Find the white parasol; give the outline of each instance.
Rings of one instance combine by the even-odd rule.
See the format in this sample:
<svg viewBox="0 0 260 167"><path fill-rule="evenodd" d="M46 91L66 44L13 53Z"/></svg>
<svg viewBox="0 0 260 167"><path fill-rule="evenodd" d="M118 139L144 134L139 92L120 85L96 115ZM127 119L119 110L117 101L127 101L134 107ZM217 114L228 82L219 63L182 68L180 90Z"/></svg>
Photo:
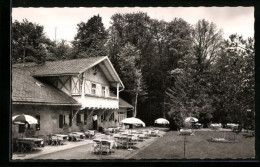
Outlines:
<svg viewBox="0 0 260 167"><path fill-rule="evenodd" d="M137 118L132 117L130 118L126 118L121 121L120 122L120 123L129 124L136 125L140 125L140 124L144 127L145 127L145 123L141 120Z"/></svg>
<svg viewBox="0 0 260 167"><path fill-rule="evenodd" d="M32 116L23 114L21 115L17 115L12 117L12 122L15 124L27 124L25 123L32 124L38 124L38 120Z"/></svg>
<svg viewBox="0 0 260 167"><path fill-rule="evenodd" d="M169 121L163 118L159 118L155 120L155 123L158 124L170 124Z"/></svg>
<svg viewBox="0 0 260 167"><path fill-rule="evenodd" d="M198 119L194 117L187 117L184 121L185 123L189 123L198 122Z"/></svg>

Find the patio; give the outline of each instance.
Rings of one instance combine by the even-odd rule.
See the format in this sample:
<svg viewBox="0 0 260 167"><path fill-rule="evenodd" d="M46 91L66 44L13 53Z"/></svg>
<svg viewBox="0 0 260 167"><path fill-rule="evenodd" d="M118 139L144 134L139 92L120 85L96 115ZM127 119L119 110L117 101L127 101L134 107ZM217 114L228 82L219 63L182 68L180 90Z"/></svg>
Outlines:
<svg viewBox="0 0 260 167"><path fill-rule="evenodd" d="M92 160L105 159L174 159L183 159L183 139L185 138L176 131L171 131L167 132L159 131L164 137L149 137L142 140L144 141L137 142L129 147L121 148L114 148L112 152L107 154L93 154L93 144L101 139L105 139L108 135L97 133L95 139L87 139L77 142L67 142L67 144L58 146L46 146L37 151L35 151L23 155L18 153L13 155L13 160L20 159L83 159L87 160L94 159ZM236 134L229 129L222 129L218 130L206 129L200 129L194 131L194 136L186 136L186 159L225 159L254 158L255 154L254 149L254 145L255 137L245 137L246 132L239 133L236 137L239 142L233 143L220 143L207 141L212 137L224 137L222 136L231 137ZM112 134L116 138L121 135L118 134Z"/></svg>
<svg viewBox="0 0 260 167"><path fill-rule="evenodd" d="M64 144L60 145L47 145L44 147L38 147L38 149L30 152L21 153L19 152L14 152L12 158L13 160L26 159L37 159L45 156L46 155L55 154L62 151L63 152L67 150L75 148L76 149L80 149L84 147L84 153L85 157L82 159L98 159L102 158L107 159L123 159L127 156L131 155L135 151L148 145L153 142L166 132L160 131L160 136L154 135L151 130L145 129L133 130L125 130L124 132L112 133L108 135L99 133L97 133L93 139L82 139L76 142L74 141L69 141ZM101 140L111 141L115 141L109 148L109 152L107 152L106 156L101 155L93 152L93 145L96 143L101 142ZM142 135L145 134L145 138L143 139L136 137L141 134L137 134L137 131L142 132ZM125 139L129 139L126 145L120 146L121 142L126 142ZM65 159L72 159L71 154L67 154ZM80 159L80 156L75 158L76 159ZM79 155L79 152L77 151L76 155Z"/></svg>

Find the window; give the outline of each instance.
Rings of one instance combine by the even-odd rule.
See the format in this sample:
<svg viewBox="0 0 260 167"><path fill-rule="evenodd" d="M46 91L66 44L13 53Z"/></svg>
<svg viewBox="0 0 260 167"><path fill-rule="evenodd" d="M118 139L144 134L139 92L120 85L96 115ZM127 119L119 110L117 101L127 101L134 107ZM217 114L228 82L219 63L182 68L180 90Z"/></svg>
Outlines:
<svg viewBox="0 0 260 167"><path fill-rule="evenodd" d="M124 111L118 111L118 120L119 122L127 117L126 116L126 115Z"/></svg>
<svg viewBox="0 0 260 167"><path fill-rule="evenodd" d="M77 114L77 120L76 118L77 122L76 120L77 125L78 127L81 122L81 115L79 114Z"/></svg>
<svg viewBox="0 0 260 167"><path fill-rule="evenodd" d="M94 96L96 93L96 84L92 83L91 92Z"/></svg>
<svg viewBox="0 0 260 167"><path fill-rule="evenodd" d="M40 115L36 115L36 117L38 120L38 124L36 124L36 129L37 131L40 130Z"/></svg>
<svg viewBox="0 0 260 167"><path fill-rule="evenodd" d="M64 125L68 124L66 122L66 115L59 115L59 128L63 128L64 126Z"/></svg>
<svg viewBox="0 0 260 167"><path fill-rule="evenodd" d="M105 86L102 86L102 93L101 93L104 98L106 94L106 90Z"/></svg>

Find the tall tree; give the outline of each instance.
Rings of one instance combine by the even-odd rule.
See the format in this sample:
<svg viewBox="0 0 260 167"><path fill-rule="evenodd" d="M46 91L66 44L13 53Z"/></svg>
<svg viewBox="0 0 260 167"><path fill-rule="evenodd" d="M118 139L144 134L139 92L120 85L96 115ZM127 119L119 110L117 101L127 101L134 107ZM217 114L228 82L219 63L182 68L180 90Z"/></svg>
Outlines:
<svg viewBox="0 0 260 167"><path fill-rule="evenodd" d="M251 37L246 40L234 33L233 35L231 35L229 40L226 40L222 47L222 53L218 57L213 69L212 83L213 88L211 93L215 95L214 100L214 106L216 107L216 111L214 113L214 120L221 121L225 123L230 122L234 122L239 123L245 127L249 126L254 127L254 106L255 102L254 95L254 41Z"/></svg>
<svg viewBox="0 0 260 167"><path fill-rule="evenodd" d="M39 25L35 23L30 22L26 19L25 19L21 22L17 21L17 20L13 23L12 24L12 59L13 63L19 63L23 62L31 61L39 63L44 63L45 61L47 51L48 47L51 43L51 41L45 36L44 31L44 27Z"/></svg>
<svg viewBox="0 0 260 167"><path fill-rule="evenodd" d="M77 31L78 31L72 43L74 47L74 53L73 58L82 57L88 57L105 56L106 54L106 50L104 46L106 42L107 38L107 33L104 26L102 22L102 18L98 15L94 16L87 21L87 23L82 22L77 25Z"/></svg>
<svg viewBox="0 0 260 167"><path fill-rule="evenodd" d="M214 23L210 23L204 20L200 20L194 27L191 32L191 39L188 35L185 41L178 40L180 46L186 43L186 50L184 47L183 50L185 51L185 55L181 56L181 59L175 59L175 63L179 63L174 67L177 67L170 72L169 80L174 84L168 88L167 94L168 98L167 102L168 110L171 111L167 114L172 115L173 110L182 115L177 118L182 118L188 116L194 116L199 118L200 122L206 124L212 119L215 109L213 105L213 96L215 95L210 94L212 87L211 80L212 66L216 60L217 56L220 53L222 41L221 31L217 31L217 27ZM175 38L171 38L171 40L175 41ZM176 75L181 71L181 75ZM178 50L174 50L175 54ZM178 42L176 45L178 46Z"/></svg>
<svg viewBox="0 0 260 167"><path fill-rule="evenodd" d="M217 26L213 23L209 23L209 22L203 19L204 20L199 20L195 25L192 32L193 46L193 56L196 61L195 65L198 72L204 72L205 69L209 67L212 62L213 62L220 50L220 47L223 39L222 38L222 32L221 30L217 30Z"/></svg>
<svg viewBox="0 0 260 167"><path fill-rule="evenodd" d="M137 63L140 58L140 52L137 48L132 45L128 43L121 49L121 50L119 54L118 53L120 70L121 77L125 85L125 91L131 94L133 100L132 100L134 104L134 111L133 116L136 117L137 113L137 108L138 98L140 95L144 95L144 85L142 77L142 75L140 67L138 67Z"/></svg>

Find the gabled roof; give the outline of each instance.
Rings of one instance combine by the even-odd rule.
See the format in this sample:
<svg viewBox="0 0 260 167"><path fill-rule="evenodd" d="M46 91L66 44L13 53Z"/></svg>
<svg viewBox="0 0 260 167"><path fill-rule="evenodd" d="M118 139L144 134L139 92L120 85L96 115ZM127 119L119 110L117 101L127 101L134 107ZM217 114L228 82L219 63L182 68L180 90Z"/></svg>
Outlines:
<svg viewBox="0 0 260 167"><path fill-rule="evenodd" d="M98 64L109 81L111 82L112 86L116 87L116 83L119 83L120 87L124 87L123 83L122 82L110 61L107 56L102 56L104 57L93 57L81 59L64 60L60 61L46 61L45 64L41 65L37 65L33 63L26 63L27 67L34 70L32 70L32 75L35 77L42 77L55 76L74 75L78 75L84 72L90 68ZM18 64L14 66L21 66L21 64Z"/></svg>
<svg viewBox="0 0 260 167"><path fill-rule="evenodd" d="M28 69L20 67L20 68L13 67L12 70L12 98L13 104L38 104L55 105L59 105L78 106L82 106L77 101L63 92L31 76L31 72Z"/></svg>
<svg viewBox="0 0 260 167"><path fill-rule="evenodd" d="M119 99L119 107L122 108L135 108L133 106L124 100L120 98Z"/></svg>
<svg viewBox="0 0 260 167"><path fill-rule="evenodd" d="M77 75L92 67L98 63L106 57L89 57L91 58L77 59L68 60L54 61L49 61L45 62L45 64L38 67L36 71L33 74L33 76L50 76L69 75Z"/></svg>

